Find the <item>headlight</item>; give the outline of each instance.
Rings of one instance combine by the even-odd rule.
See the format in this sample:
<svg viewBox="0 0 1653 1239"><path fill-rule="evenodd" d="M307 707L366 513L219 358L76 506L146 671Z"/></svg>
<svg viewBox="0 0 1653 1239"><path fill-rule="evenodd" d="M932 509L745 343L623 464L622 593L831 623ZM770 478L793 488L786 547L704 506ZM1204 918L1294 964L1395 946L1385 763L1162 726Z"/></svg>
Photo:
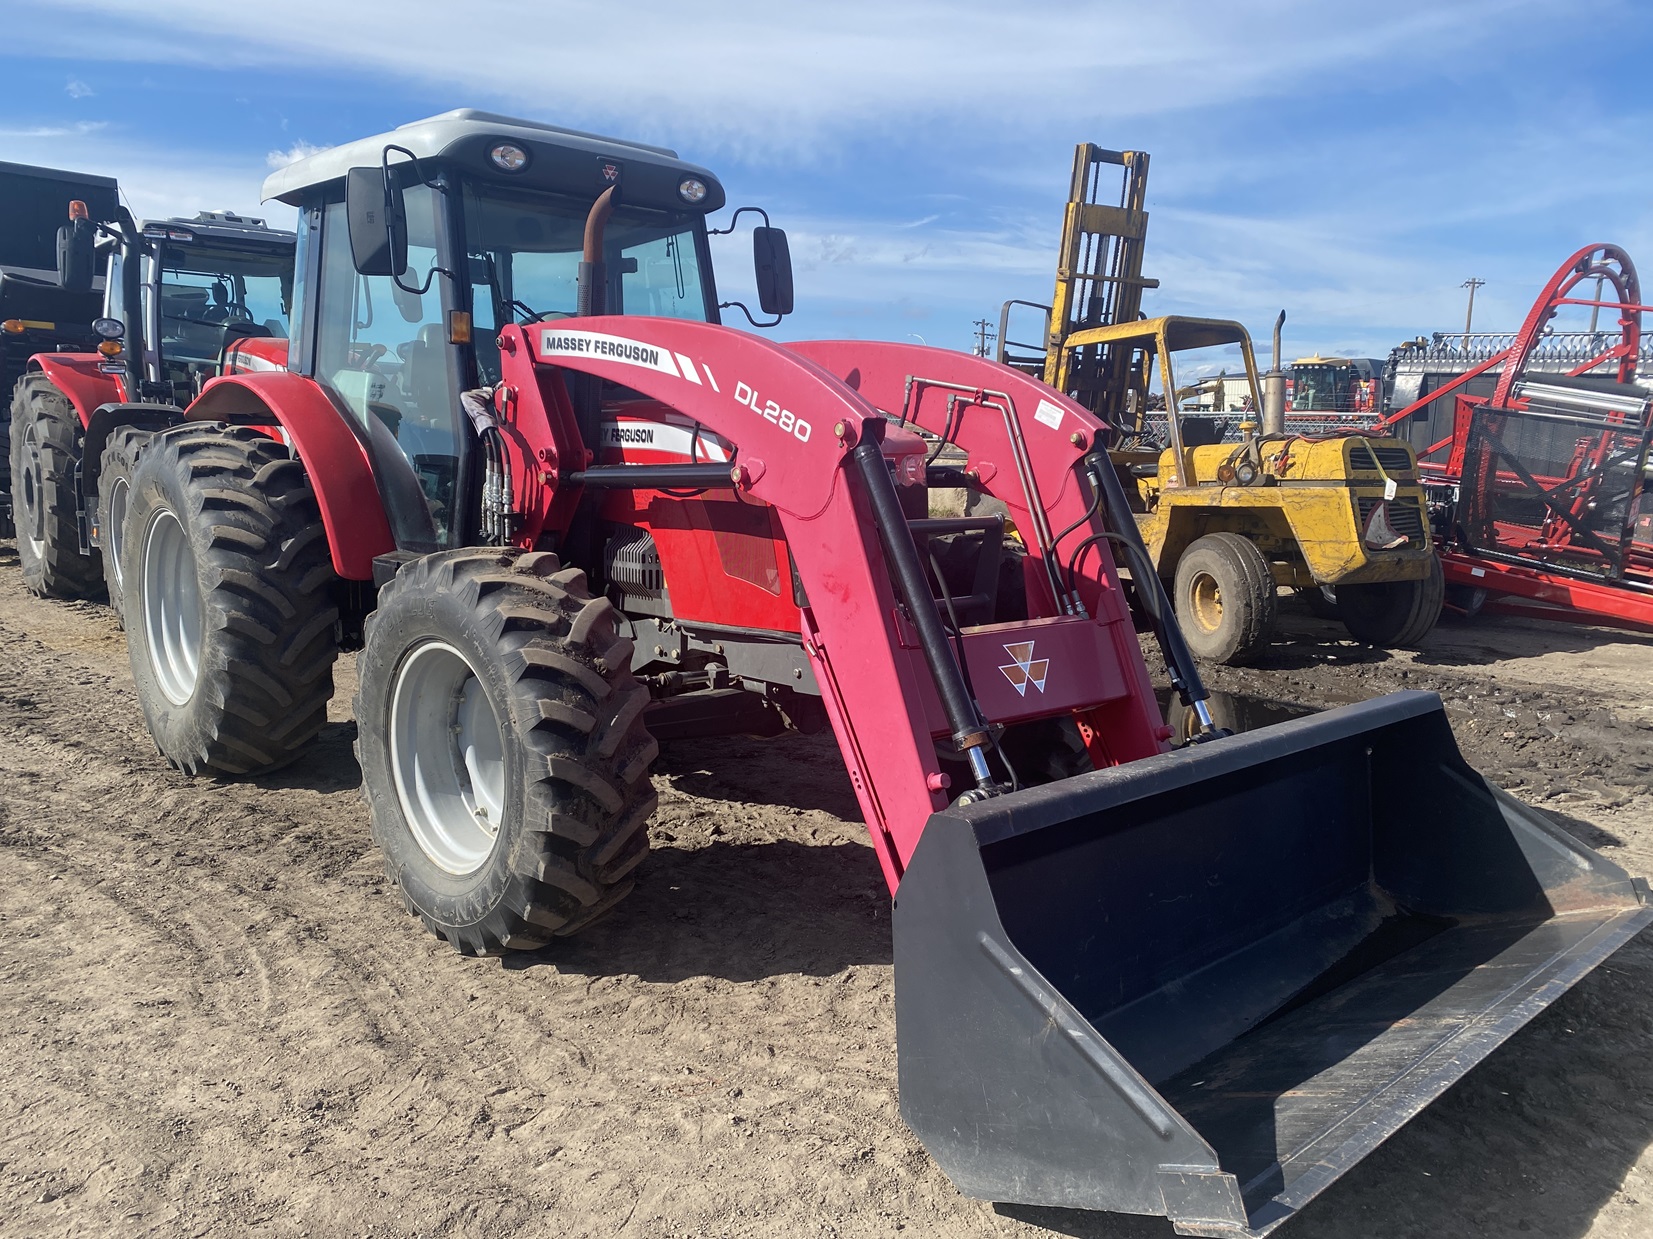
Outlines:
<svg viewBox="0 0 1653 1239"><path fill-rule="evenodd" d="M701 179L690 177L681 181L678 190L681 198L686 202L692 204L698 204L706 198L708 193L708 187Z"/></svg>
<svg viewBox="0 0 1653 1239"><path fill-rule="evenodd" d="M105 340L118 340L124 336L124 324L120 319L109 317L100 317L92 322L91 326L94 333Z"/></svg>
<svg viewBox="0 0 1653 1239"><path fill-rule="evenodd" d="M527 166L529 159L527 151L518 145L507 142L502 142L493 146L489 152L490 159L497 168L509 172L519 172Z"/></svg>

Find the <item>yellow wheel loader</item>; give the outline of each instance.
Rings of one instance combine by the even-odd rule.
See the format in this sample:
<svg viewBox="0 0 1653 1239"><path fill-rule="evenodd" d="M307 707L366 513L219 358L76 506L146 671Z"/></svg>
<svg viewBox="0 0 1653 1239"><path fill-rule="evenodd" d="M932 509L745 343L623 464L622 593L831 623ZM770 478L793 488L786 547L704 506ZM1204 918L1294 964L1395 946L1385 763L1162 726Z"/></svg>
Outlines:
<svg viewBox="0 0 1653 1239"><path fill-rule="evenodd" d="M1266 405L1249 334L1237 321L1173 316L1140 318L1140 291L1158 284L1139 275L1148 214L1142 209L1148 156L1080 145L1065 217L1055 297L1048 308L1038 352L1008 339L1011 306L1000 315L1000 360L1024 369L1099 415L1115 429L1110 452L1160 577L1166 581L1190 648L1209 662L1240 663L1256 658L1273 638L1278 587L1294 587L1318 600L1322 589L1334 590L1336 613L1354 638L1379 646L1413 645L1434 627L1444 592L1413 450L1398 438L1349 435L1321 438L1284 432L1282 375L1270 371ZM1124 169L1120 206L1099 203L1103 168ZM1217 350L1225 360L1238 352L1244 373L1210 377L1203 357Z"/></svg>

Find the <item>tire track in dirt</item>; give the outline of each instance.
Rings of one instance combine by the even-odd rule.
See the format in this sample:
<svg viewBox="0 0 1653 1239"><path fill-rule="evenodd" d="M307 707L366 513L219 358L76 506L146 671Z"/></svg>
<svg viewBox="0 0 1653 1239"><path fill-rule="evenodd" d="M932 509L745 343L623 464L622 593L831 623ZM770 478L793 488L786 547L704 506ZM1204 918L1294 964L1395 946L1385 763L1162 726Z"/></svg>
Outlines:
<svg viewBox="0 0 1653 1239"><path fill-rule="evenodd" d="M1113 1239L1170 1235L1158 1221L990 1207L961 1199L898 1120L887 898L829 738L670 746L657 769L662 805L637 891L608 922L545 951L505 960L466 961L423 932L385 886L356 791L348 715L353 669L347 661L322 743L290 770L243 785L187 780L156 758L131 693L123 639L106 611L21 598L13 566L0 565L0 987L10 1016L0 1033L0 1232L9 1234L532 1235L1071 1235ZM1653 1043L1653 958L1637 943L1351 1174L1290 1231L1295 1236L1509 1234L1525 1219L1536 1234L1618 1239L1645 1234L1653 1089L1642 1079ZM1617 818L1600 827L1634 843L1638 833ZM1308 689L1350 687L1303 672ZM1594 802L1577 808L1585 827L1601 818Z"/></svg>

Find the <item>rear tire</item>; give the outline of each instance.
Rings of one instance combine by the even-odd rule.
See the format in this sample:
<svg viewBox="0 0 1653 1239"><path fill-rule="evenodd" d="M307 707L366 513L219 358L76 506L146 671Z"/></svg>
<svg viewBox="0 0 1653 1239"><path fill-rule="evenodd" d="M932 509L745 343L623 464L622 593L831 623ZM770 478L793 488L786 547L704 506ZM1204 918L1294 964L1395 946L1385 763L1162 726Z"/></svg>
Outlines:
<svg viewBox="0 0 1653 1239"><path fill-rule="evenodd" d="M1219 532L1200 537L1187 548L1177 564L1173 592L1176 616L1190 650L1200 659L1234 666L1255 660L1270 643L1277 618L1277 589L1269 563L1254 543L1238 534Z"/></svg>
<svg viewBox="0 0 1653 1239"><path fill-rule="evenodd" d="M81 554L78 512L74 490L74 476L81 452L83 429L74 406L42 373L25 374L15 389L12 407L10 467L17 549L25 587L39 596L71 599L95 596L104 588L101 557L95 550L89 555Z"/></svg>
<svg viewBox="0 0 1653 1239"><path fill-rule="evenodd" d="M244 775L274 770L293 761L324 725L337 652L338 612L332 597L335 576L317 502L302 465L284 445L241 427L205 425L163 433L150 440L131 478L131 498L120 555L124 579L123 613L135 686L151 733L165 758L188 774Z"/></svg>
<svg viewBox="0 0 1653 1239"><path fill-rule="evenodd" d="M121 426L111 434L101 458L98 481L97 529L105 583L109 604L124 628L124 616L122 611L123 585L121 566L122 539L130 506L132 476L143 447L152 436L152 432L129 426Z"/></svg>
<svg viewBox="0 0 1653 1239"><path fill-rule="evenodd" d="M1413 647L1431 631L1438 619L1444 602L1444 578L1439 559L1431 555L1428 574L1420 580L1338 586L1339 611L1345 626L1356 639L1380 648Z"/></svg>
<svg viewBox="0 0 1653 1239"><path fill-rule="evenodd" d="M382 591L358 662L357 751L374 837L408 907L430 930L467 955L535 948L589 925L631 891L634 871L648 851L646 827L657 802L648 771L659 748L641 721L649 693L631 676L631 642L617 635L617 614L607 599L591 597L583 574L546 553L470 547L431 555L406 566Z"/></svg>

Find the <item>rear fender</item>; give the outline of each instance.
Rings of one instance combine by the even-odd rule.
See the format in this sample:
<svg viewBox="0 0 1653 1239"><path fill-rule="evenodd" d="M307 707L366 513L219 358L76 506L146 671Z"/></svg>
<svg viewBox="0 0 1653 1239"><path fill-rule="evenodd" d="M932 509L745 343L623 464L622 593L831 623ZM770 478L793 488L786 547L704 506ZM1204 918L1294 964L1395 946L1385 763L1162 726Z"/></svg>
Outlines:
<svg viewBox="0 0 1653 1239"><path fill-rule="evenodd" d="M98 368L103 359L97 354L57 354L35 354L29 360L29 371L43 373L74 407L84 428L92 415L101 405L126 399L124 384L116 375L102 373Z"/></svg>
<svg viewBox="0 0 1653 1239"><path fill-rule="evenodd" d="M81 475L83 508L88 517L94 516L97 509L102 458L108 440L115 430L124 426L136 426L151 430L160 430L183 421L183 410L173 405L150 404L110 403L98 407L87 420L82 447Z"/></svg>
<svg viewBox="0 0 1653 1239"><path fill-rule="evenodd" d="M210 381L182 416L187 421L227 421L259 427L289 443L302 461L318 500L335 570L343 579L373 580L373 558L396 549L365 449L346 418L311 379L283 372L226 376Z"/></svg>

